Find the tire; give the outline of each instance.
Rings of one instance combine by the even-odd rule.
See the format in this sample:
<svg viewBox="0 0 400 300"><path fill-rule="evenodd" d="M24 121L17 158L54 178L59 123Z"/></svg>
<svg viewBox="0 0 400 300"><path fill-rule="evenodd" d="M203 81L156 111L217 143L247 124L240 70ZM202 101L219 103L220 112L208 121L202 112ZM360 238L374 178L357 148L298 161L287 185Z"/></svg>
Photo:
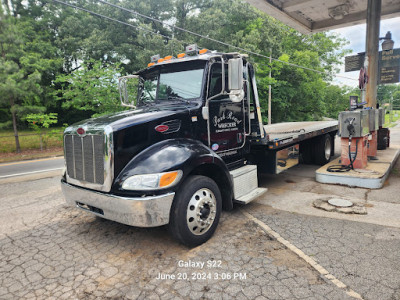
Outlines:
<svg viewBox="0 0 400 300"><path fill-rule="evenodd" d="M170 214L169 230L173 237L186 246L193 247L202 244L211 238L215 231L218 224L222 207L222 201L220 191L216 183L208 177L196 175L197 176L189 176L184 182L175 195Z"/></svg>
<svg viewBox="0 0 400 300"><path fill-rule="evenodd" d="M315 149L315 163L318 165L324 165L329 162L331 157L332 157L332 137L328 134L327 134L322 137L316 140Z"/></svg>

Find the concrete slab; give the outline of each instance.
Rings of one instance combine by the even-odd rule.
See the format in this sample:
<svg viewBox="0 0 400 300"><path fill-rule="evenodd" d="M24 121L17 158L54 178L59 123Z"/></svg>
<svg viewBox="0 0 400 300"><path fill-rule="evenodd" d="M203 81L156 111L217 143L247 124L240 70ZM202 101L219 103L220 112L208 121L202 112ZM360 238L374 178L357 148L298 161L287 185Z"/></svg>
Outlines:
<svg viewBox="0 0 400 300"><path fill-rule="evenodd" d="M315 216L357 222L400 228L400 205L398 204L384 202L368 201L362 198L346 197L346 199L364 206L367 208L367 215L353 214L345 214L333 211L326 211L314 207L313 204L316 200L327 200L335 195L316 194L316 193L294 191L282 189L276 189L270 188L268 193L260 197L255 203L270 206L275 209L301 215Z"/></svg>
<svg viewBox="0 0 400 300"><path fill-rule="evenodd" d="M357 169L346 172L328 172L328 167L335 165L340 165L340 157L323 166L316 171L316 181L322 183L336 184L354 187L358 187L374 189L379 189L383 186L391 170L395 164L400 154L400 150L398 146L392 147L385 150L378 150L377 156L378 160L374 160L368 161L366 169L360 170Z"/></svg>

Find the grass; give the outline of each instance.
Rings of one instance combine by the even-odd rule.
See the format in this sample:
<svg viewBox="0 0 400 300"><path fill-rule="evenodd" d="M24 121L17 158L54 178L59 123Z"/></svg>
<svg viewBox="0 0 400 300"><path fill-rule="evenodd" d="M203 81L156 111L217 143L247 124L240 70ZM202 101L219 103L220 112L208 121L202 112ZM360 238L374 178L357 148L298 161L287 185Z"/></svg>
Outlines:
<svg viewBox="0 0 400 300"><path fill-rule="evenodd" d="M19 140L22 151L27 150L31 150L40 149L40 136L35 132L31 130L22 130L18 132L19 136ZM4 130L0 132L0 153L11 153L16 152L15 139L14 134L12 130ZM49 134L47 144L47 148L53 148L58 147L58 148L62 147L62 128L51 128L43 131L44 132L48 132ZM54 129L58 132L54 134L50 134Z"/></svg>
<svg viewBox="0 0 400 300"><path fill-rule="evenodd" d="M54 148L49 148L41 151L40 149L28 150L24 150L19 153L12 152L10 153L0 153L0 163L10 162L15 161L27 160L43 158L59 156L63 156L63 148L61 147L56 147Z"/></svg>
<svg viewBox="0 0 400 300"><path fill-rule="evenodd" d="M63 155L63 148L62 137L63 128L59 127L46 129L42 133L49 133L49 135L47 143L47 147L42 150L40 148L40 136L32 130L22 130L18 132L21 149L21 153L16 153L15 139L13 130L4 130L0 131L0 163L15 161L34 159L57 156ZM57 133L50 133L51 131L55 131Z"/></svg>
<svg viewBox="0 0 400 300"><path fill-rule="evenodd" d="M400 111L393 111L392 114L392 122L390 122L390 113L386 114L385 115L385 122L384 127L393 127L398 123L396 123L400 118ZM397 113L397 118L396 116Z"/></svg>

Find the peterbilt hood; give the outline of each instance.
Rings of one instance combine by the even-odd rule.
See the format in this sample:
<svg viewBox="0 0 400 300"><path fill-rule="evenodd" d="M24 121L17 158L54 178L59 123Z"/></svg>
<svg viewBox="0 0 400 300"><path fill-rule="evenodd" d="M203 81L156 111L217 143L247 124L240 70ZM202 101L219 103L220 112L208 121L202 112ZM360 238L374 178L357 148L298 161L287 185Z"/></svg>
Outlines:
<svg viewBox="0 0 400 300"><path fill-rule="evenodd" d="M113 180L131 159L147 147L165 139L179 137L183 135L190 135L189 110L187 106L176 105L161 109L154 107L126 111L91 119L85 120L68 127L64 133L64 144L67 172L67 182L92 189L109 192ZM165 124L166 121L174 130L158 132L154 129L158 125Z"/></svg>
<svg viewBox="0 0 400 300"><path fill-rule="evenodd" d="M112 127L112 131L117 131L129 127L151 121L164 118L172 115L177 113L177 111L187 111L187 107L177 107L173 109L164 110L160 110L155 107L149 107L149 108L130 110L90 119L85 120L74 124L70 127L78 128L76 127L91 128L99 128L104 127L108 125Z"/></svg>

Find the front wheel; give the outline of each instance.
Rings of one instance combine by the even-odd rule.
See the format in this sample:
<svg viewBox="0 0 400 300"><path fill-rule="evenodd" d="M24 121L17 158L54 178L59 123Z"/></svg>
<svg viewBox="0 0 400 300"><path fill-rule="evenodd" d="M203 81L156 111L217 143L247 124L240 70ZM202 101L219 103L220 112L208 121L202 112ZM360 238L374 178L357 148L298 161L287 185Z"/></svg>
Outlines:
<svg viewBox="0 0 400 300"><path fill-rule="evenodd" d="M208 177L196 175L188 177L176 193L172 206L170 216L169 230L176 239L187 246L192 247L199 245L207 241L214 233L218 224L222 207L222 201L220 192L216 183Z"/></svg>

